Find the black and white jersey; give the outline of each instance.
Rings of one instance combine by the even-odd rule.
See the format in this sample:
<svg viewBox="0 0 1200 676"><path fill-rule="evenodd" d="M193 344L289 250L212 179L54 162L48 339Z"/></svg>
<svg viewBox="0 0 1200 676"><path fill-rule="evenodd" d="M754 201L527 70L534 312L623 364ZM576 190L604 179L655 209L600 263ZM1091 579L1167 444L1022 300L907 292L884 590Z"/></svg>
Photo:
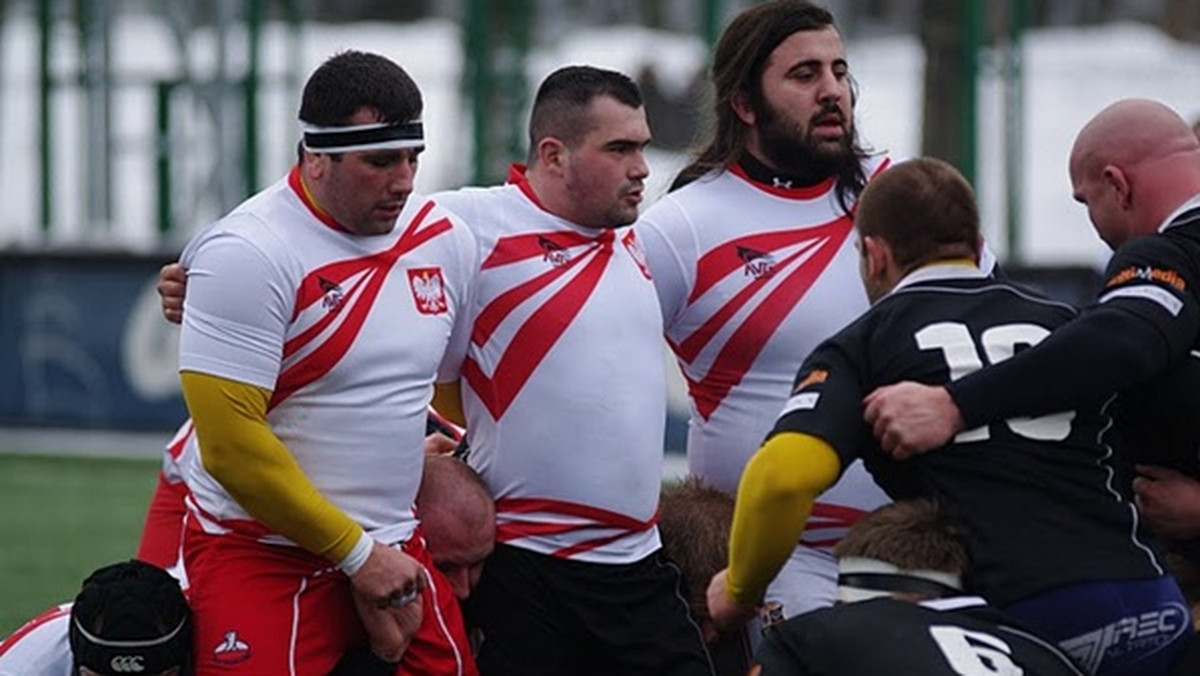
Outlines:
<svg viewBox="0 0 1200 676"><path fill-rule="evenodd" d="M822 438L837 450L844 468L860 456L881 487L894 499L923 497L935 500L967 527L973 564L968 585L1000 607L1050 588L1087 581L1154 577L1164 574L1155 554L1140 532L1135 508L1114 485L1111 421L1098 406L1054 413L1035 418L1011 418L960 433L947 447L898 463L882 451L862 417L862 398L876 387L905 379L939 385L1033 346L1075 315L1075 310L1009 284L986 278L972 266L936 265L915 272L860 318L817 348L805 362L774 432L796 431Z"/></svg>
<svg viewBox="0 0 1200 676"><path fill-rule="evenodd" d="M1196 396L1200 389L1200 206L1181 215L1159 235L1132 240L1115 253L1106 272L1106 283L1098 298L1098 306L1117 307L1153 327L1164 339L1169 355L1167 368L1151 379L1125 390L1119 397L1115 415L1138 462L1168 466L1200 479L1200 399Z"/></svg>
<svg viewBox="0 0 1200 676"><path fill-rule="evenodd" d="M1023 630L976 596L935 600L919 604L885 598L822 609L795 617L769 631L757 655L761 676L813 676L819 674L838 674L842 676L878 676L882 674L918 674L925 676L999 675L1008 676L1078 676L1082 673L1054 646Z"/></svg>
<svg viewBox="0 0 1200 676"><path fill-rule="evenodd" d="M1117 249L1106 270L1106 281L1095 302L1075 320L1022 358L970 375L948 387L967 424L1078 406L1121 391L1115 414L1138 461L1166 465L1200 478L1200 405L1195 395L1200 385L1200 194L1181 207L1159 233L1132 239Z"/></svg>

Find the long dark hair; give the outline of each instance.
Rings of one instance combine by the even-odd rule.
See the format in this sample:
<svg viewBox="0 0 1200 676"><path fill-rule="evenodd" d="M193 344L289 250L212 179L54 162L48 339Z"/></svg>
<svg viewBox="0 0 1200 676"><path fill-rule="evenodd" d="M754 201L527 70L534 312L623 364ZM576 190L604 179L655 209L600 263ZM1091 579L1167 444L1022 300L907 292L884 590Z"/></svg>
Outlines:
<svg viewBox="0 0 1200 676"><path fill-rule="evenodd" d="M757 107L765 104L762 88L762 76L767 60L776 47L789 36L799 31L816 31L835 26L833 16L827 9L803 0L775 0L751 7L735 17L722 34L715 49L711 71L711 92L713 116L706 134L708 139L689 164L678 173L671 187L672 191L714 170L725 168L737 161L746 150L751 128L734 113L733 102L740 94ZM838 171L837 196L844 209L861 191L867 180L861 162L853 162ZM861 159L867 155L859 146L856 131L852 143L854 154ZM852 105L855 99L855 87L852 81Z"/></svg>

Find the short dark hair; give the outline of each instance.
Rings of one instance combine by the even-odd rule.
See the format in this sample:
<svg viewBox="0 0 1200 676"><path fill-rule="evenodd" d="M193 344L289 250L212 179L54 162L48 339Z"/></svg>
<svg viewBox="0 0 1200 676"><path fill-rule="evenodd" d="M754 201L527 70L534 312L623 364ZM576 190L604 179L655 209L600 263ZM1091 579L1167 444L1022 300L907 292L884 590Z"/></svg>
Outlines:
<svg viewBox="0 0 1200 676"><path fill-rule="evenodd" d="M424 109L420 89L403 68L389 59L378 54L349 50L336 54L328 59L311 74L303 90L299 117L302 122L320 126L342 126L360 109L369 108L377 112L380 122L401 123L418 119Z"/></svg>
<svg viewBox="0 0 1200 676"><path fill-rule="evenodd" d="M698 617L707 617L706 592L710 579L727 565L729 553L728 542L735 503L731 496L706 484L696 476L664 484L661 494L658 525L664 550L679 566L689 587L692 608Z"/></svg>
<svg viewBox="0 0 1200 676"><path fill-rule="evenodd" d="M641 108L643 101L639 87L631 78L620 72L582 65L574 65L558 69L545 78L539 87L534 99L529 125L530 163L536 155L538 143L546 137L556 137L572 147L593 128L587 113L588 107L595 98L606 96L632 108Z"/></svg>
<svg viewBox="0 0 1200 676"><path fill-rule="evenodd" d="M967 569L970 561L963 528L934 502L922 498L896 502L879 508L861 518L835 546L833 552L838 558L851 557L869 558L889 563L903 570L928 570L962 575Z"/></svg>
<svg viewBox="0 0 1200 676"><path fill-rule="evenodd" d="M855 224L860 236L877 237L888 243L899 267L908 270L933 261L956 257L974 257L978 249L980 234L979 213L974 193L969 183L952 165L934 158L918 158L900 163L881 173L869 183L860 198L855 215Z"/></svg>
<svg viewBox="0 0 1200 676"><path fill-rule="evenodd" d="M102 674L139 671L154 673L179 666L184 674L190 674L192 630L190 610L177 580L160 568L137 559L101 567L86 579L72 606L68 635L76 674L81 666Z"/></svg>

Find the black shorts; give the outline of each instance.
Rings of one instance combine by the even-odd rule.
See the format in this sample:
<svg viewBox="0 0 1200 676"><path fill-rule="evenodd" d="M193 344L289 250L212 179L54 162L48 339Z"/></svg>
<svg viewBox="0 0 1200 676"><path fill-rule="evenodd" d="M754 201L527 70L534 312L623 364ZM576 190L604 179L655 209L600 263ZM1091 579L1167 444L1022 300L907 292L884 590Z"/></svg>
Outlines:
<svg viewBox="0 0 1200 676"><path fill-rule="evenodd" d="M699 626L690 613L680 569L660 551L632 564L596 564L558 558L500 544L486 561L480 582L468 602L468 624L482 632L477 661L482 676L548 676L585 674L667 676L712 676L713 670Z"/></svg>

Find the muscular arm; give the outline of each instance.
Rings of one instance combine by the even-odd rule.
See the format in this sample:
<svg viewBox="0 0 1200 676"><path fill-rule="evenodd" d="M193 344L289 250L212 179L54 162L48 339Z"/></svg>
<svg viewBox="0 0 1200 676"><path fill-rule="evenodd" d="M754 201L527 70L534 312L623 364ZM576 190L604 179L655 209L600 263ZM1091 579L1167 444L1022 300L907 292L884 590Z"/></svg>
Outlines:
<svg viewBox="0 0 1200 676"><path fill-rule="evenodd" d="M726 581L729 594L738 605L751 608L760 602L767 586L783 565L799 540L817 497L836 482L841 468L840 460L832 447L820 438L796 432L783 432L771 438L750 460L740 481L730 537L730 558Z"/></svg>
<svg viewBox="0 0 1200 676"><path fill-rule="evenodd" d="M1037 415L1074 408L1100 401L1118 391L1152 377L1166 368L1174 348L1154 324L1118 306L1100 305L1058 329L1035 347L1001 363L974 372L945 386L961 413L966 428L1023 415Z"/></svg>
<svg viewBox="0 0 1200 676"><path fill-rule="evenodd" d="M309 551L341 564L365 536L363 529L317 491L283 443L273 433L265 418L271 392L261 388L214 376L185 371L181 375L183 393L201 445L204 467L247 512L264 525Z"/></svg>

